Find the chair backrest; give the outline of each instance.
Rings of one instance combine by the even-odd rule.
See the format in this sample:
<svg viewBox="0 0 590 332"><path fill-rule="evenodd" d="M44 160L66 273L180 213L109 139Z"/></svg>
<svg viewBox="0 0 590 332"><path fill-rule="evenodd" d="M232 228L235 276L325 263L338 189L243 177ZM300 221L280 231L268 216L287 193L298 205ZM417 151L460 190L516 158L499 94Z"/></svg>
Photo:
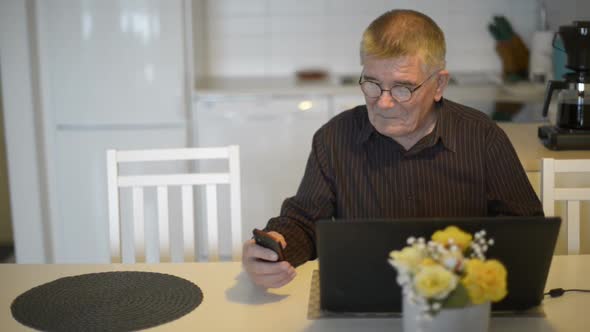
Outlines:
<svg viewBox="0 0 590 332"><path fill-rule="evenodd" d="M590 187L586 188L576 187L556 187L556 174L563 173L586 173L590 175L590 159L568 160L556 160L552 158L543 158L542 162L541 187L541 198L544 212L546 216L555 216L555 201L566 201L566 215L561 218L567 221L567 245L569 254L579 254L580 250L580 201L586 201L590 200Z"/></svg>
<svg viewBox="0 0 590 332"><path fill-rule="evenodd" d="M193 187L201 185L205 187L208 253L209 260L219 260L217 194L217 184L229 184L230 200L232 260L240 260L242 242L241 235L241 209L239 147L235 145L225 147L136 150L107 150L108 197L109 207L109 235L111 255L111 261L116 262L120 260L124 263L135 263L137 256L145 250L145 258L148 263L161 261L161 257L170 257L172 262L195 261L195 225ZM121 163L164 161L192 161L206 159L228 159L229 171L222 173L194 173L155 175L120 175L119 167ZM150 243L145 239L144 222L144 189L149 187L156 188L157 204L158 243ZM180 187L182 212L182 239L170 239L168 202L168 188L172 186ZM120 212L120 188L131 188L132 192L133 235L122 232L122 226ZM170 251L170 241L182 241L182 258ZM132 246L123 244L132 242ZM133 251L124 249L133 247Z"/></svg>

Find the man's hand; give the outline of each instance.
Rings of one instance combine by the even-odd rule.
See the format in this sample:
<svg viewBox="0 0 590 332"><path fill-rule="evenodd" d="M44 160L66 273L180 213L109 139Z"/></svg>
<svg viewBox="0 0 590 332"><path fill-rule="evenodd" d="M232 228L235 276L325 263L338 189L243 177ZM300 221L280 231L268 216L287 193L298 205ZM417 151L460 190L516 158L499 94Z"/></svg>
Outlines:
<svg viewBox="0 0 590 332"><path fill-rule="evenodd" d="M244 243L242 253L242 263L245 270L248 274L253 282L258 285L267 288L276 288L284 286L292 280L296 274L295 270L288 261L275 262L278 258L276 253L269 249L257 245L252 238ZM283 236L277 232L271 231L268 234L277 240L284 249L287 244Z"/></svg>

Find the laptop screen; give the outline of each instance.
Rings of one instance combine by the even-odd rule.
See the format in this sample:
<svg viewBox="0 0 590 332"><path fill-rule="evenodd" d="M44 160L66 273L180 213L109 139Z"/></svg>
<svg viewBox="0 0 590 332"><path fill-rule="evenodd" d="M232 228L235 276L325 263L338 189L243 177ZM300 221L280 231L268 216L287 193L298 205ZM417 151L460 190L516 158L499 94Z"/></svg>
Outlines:
<svg viewBox="0 0 590 332"><path fill-rule="evenodd" d="M515 311L529 309L541 303L548 273L561 222L560 218L530 217L478 217L476 218L427 218L380 220L365 219L343 220L322 220L317 222L317 246L319 262L320 286L320 302L321 310L333 312L401 312L401 290L396 281L396 271L388 262L390 251L403 249L409 236L429 238L435 231L454 225L472 234L481 230L486 230L488 239L494 239L495 244L489 248L486 257L500 260L505 266L508 272L508 294L502 301L493 304L492 309L499 311Z"/></svg>

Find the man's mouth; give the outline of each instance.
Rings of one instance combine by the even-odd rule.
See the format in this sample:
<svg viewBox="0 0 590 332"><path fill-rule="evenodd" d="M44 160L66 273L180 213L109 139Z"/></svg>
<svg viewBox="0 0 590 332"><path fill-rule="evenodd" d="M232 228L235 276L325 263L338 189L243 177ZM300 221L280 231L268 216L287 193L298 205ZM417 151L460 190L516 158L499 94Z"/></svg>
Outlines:
<svg viewBox="0 0 590 332"><path fill-rule="evenodd" d="M400 117L392 115L390 116L378 113L376 113L377 116L387 119L396 119Z"/></svg>

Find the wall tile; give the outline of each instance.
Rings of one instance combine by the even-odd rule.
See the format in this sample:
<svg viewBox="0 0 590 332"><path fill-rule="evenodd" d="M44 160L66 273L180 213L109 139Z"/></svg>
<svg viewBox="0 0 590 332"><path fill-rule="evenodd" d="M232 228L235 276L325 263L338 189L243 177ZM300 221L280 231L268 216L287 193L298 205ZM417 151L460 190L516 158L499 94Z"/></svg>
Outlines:
<svg viewBox="0 0 590 332"><path fill-rule="evenodd" d="M326 4L326 11L327 15L342 15L346 16L353 15L368 15L374 18L388 10L391 9L390 1L386 0L366 0L362 1L354 0L325 0Z"/></svg>
<svg viewBox="0 0 590 332"><path fill-rule="evenodd" d="M266 51L268 43L265 38L239 37L241 38L228 38L214 39L209 41L209 66L208 75L213 76L250 76L267 75L266 67L267 51Z"/></svg>
<svg viewBox="0 0 590 332"><path fill-rule="evenodd" d="M268 20L263 17L225 17L213 20L210 20L208 28L209 35L213 38L232 38L242 36L256 36L263 37L268 31L267 22Z"/></svg>
<svg viewBox="0 0 590 332"><path fill-rule="evenodd" d="M248 1L240 0L209 0L207 3L207 8L210 15L218 17L220 16L224 17L231 16L260 16L268 14L268 0L246 0Z"/></svg>
<svg viewBox="0 0 590 332"><path fill-rule="evenodd" d="M362 0L251 0L246 1L232 0L208 0L209 21L208 26L208 51L209 75L243 76L264 74L269 76L290 75L297 69L311 66L327 68L334 73L355 73L359 71L358 48L363 31L374 18L387 10L395 8L407 8L421 11L432 17L444 32L447 40L447 67L453 71L501 71L501 63L495 51L495 42L486 27L494 15L505 15L511 22L515 30L527 44L535 30L538 18L536 0L494 0Z"/></svg>
<svg viewBox="0 0 590 332"><path fill-rule="evenodd" d="M271 16L321 16L325 15L325 5L323 0L299 0L295 1L291 0L269 0L269 10Z"/></svg>
<svg viewBox="0 0 590 332"><path fill-rule="evenodd" d="M310 33L323 33L325 25L325 18L316 16L290 17L276 17L270 17L270 32L272 36L279 35L302 35Z"/></svg>
<svg viewBox="0 0 590 332"><path fill-rule="evenodd" d="M325 18L326 26L326 30L329 34L330 38L342 36L349 38L355 39L359 41L362 36L362 33L375 17L370 15L333 15Z"/></svg>

